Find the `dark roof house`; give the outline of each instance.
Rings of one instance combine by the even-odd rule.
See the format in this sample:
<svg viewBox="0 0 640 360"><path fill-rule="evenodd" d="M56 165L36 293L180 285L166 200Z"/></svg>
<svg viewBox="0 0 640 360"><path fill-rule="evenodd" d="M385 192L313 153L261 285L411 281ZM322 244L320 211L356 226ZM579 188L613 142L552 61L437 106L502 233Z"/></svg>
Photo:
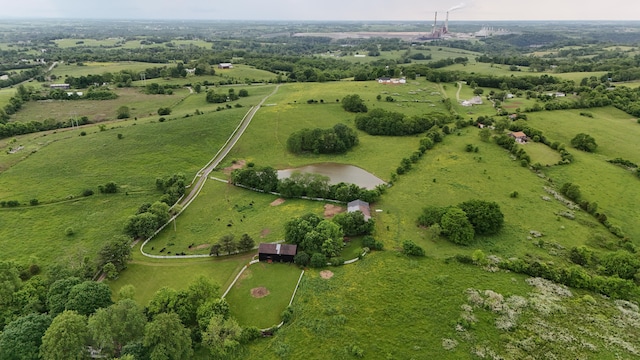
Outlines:
<svg viewBox="0 0 640 360"><path fill-rule="evenodd" d="M288 244L260 243L258 253L259 257L259 261L276 262L294 262L294 257L297 253L297 245Z"/></svg>

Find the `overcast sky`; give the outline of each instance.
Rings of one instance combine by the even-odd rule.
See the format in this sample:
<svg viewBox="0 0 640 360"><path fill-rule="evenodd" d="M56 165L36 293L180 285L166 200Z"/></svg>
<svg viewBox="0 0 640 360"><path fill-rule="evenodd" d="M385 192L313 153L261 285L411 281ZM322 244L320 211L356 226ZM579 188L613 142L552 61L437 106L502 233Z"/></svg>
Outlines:
<svg viewBox="0 0 640 360"><path fill-rule="evenodd" d="M432 18L434 11L444 12L449 9L461 5L460 1L408 0L236 0L230 1L186 0L7 0L0 7L0 18L65 18L108 19L198 19L221 20L427 20ZM640 0L469 0L459 9L451 13L450 20L640 20Z"/></svg>

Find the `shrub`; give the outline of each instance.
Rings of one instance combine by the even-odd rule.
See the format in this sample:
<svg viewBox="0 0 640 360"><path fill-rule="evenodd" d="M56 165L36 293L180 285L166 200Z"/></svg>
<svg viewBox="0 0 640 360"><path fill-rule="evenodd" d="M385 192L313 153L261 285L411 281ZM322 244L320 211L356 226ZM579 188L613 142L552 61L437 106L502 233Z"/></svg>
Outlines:
<svg viewBox="0 0 640 360"><path fill-rule="evenodd" d="M293 316L293 310L291 306L289 306L283 311L282 316L282 320L284 324L286 324L290 322L292 320Z"/></svg>
<svg viewBox="0 0 640 360"><path fill-rule="evenodd" d="M327 261L326 256L320 253L314 253L311 258L310 262L310 266L314 268L321 268L326 266L327 265Z"/></svg>
<svg viewBox="0 0 640 360"><path fill-rule="evenodd" d="M308 254L303 251L299 251L294 257L294 263L299 266L304 267L308 266L310 262L310 258Z"/></svg>
<svg viewBox="0 0 640 360"><path fill-rule="evenodd" d="M73 236L75 233L74 229L71 227L67 227L65 230L65 235L68 236Z"/></svg>
<svg viewBox="0 0 640 360"><path fill-rule="evenodd" d="M109 194L117 193L118 191L118 187L116 183L114 182L109 182L104 185L100 185L99 187L99 191L102 193Z"/></svg>
<svg viewBox="0 0 640 360"><path fill-rule="evenodd" d="M343 258L339 257L334 257L330 259L329 258L329 263L330 262L332 266L340 266L344 265L345 260Z"/></svg>
<svg viewBox="0 0 640 360"><path fill-rule="evenodd" d="M452 207L442 216L441 225L443 233L454 243L462 245L469 245L473 240L475 232L473 227L468 218L466 213L461 209L456 207Z"/></svg>
<svg viewBox="0 0 640 360"><path fill-rule="evenodd" d="M596 150L597 146L595 139L589 135L584 133L580 133L575 136L571 141L571 145L575 148L588 152L592 152Z"/></svg>
<svg viewBox="0 0 640 360"><path fill-rule="evenodd" d="M406 255L415 256L425 256L425 252L424 249L419 246L412 241L410 240L404 240L402 244L402 248L403 248L402 252Z"/></svg>
<svg viewBox="0 0 640 360"><path fill-rule="evenodd" d="M33 206L35 206L39 204L39 200L37 199L31 199L30 201L30 205Z"/></svg>
<svg viewBox="0 0 640 360"><path fill-rule="evenodd" d="M250 326L252 327L243 328L239 337L238 341L242 344L246 344L261 337L262 335L261 330L254 326Z"/></svg>
<svg viewBox="0 0 640 360"><path fill-rule="evenodd" d="M85 136L88 134L84 131L83 130L80 134L80 136Z"/></svg>
<svg viewBox="0 0 640 360"><path fill-rule="evenodd" d="M157 114L161 116L170 115L172 110L168 107L162 107L157 110Z"/></svg>
<svg viewBox="0 0 640 360"><path fill-rule="evenodd" d="M372 250L383 250L383 243L380 241L374 240L376 239L372 236L368 235L363 237L363 246Z"/></svg>
<svg viewBox="0 0 640 360"><path fill-rule="evenodd" d="M428 206L423 209L423 211L418 220L418 223L423 226L431 226L435 224L439 224L444 214L448 211L449 207L444 207Z"/></svg>
<svg viewBox="0 0 640 360"><path fill-rule="evenodd" d="M500 209L499 205L495 202L491 202L479 200L469 200L458 205L466 214L469 221L473 227L475 233L482 235L490 235L495 234L500 231L504 223L504 216Z"/></svg>
<svg viewBox="0 0 640 360"><path fill-rule="evenodd" d="M362 112L364 113L368 111L368 109L364 102L360 97L361 96L355 94L345 96L342 100L342 106L345 111L356 113Z"/></svg>
<svg viewBox="0 0 640 360"><path fill-rule="evenodd" d="M87 189L83 190L83 191L82 195L86 197L91 196L95 193L94 192L92 189Z"/></svg>

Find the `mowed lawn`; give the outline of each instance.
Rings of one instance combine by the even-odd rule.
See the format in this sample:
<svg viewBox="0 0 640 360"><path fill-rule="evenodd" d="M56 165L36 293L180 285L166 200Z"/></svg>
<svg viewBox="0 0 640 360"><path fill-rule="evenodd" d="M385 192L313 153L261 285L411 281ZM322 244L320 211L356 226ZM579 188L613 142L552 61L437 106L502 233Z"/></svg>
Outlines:
<svg viewBox="0 0 640 360"><path fill-rule="evenodd" d="M168 287L177 290L185 290L197 276L205 276L220 287L220 296L226 290L242 267L250 261L250 256L245 255L220 258L186 259L152 259L141 256L138 245L134 249L134 261L128 264L128 268L122 272L117 280L107 281L113 293L115 299L120 288L126 285L132 285L136 288L135 299L140 305L146 305L156 292L163 287Z"/></svg>
<svg viewBox="0 0 640 360"><path fill-rule="evenodd" d="M230 305L231 315L236 318L239 324L243 326L255 326L259 328L267 328L279 324L282 320L281 315L288 305L302 270L293 264L267 263L259 262L248 267L243 273L227 295L226 299Z"/></svg>
<svg viewBox="0 0 640 360"><path fill-rule="evenodd" d="M288 199L277 207L270 204L279 197L247 190L213 180L208 180L200 194L182 214L177 219L176 224L166 228L145 246L145 251L152 254L161 255L160 250L166 248L164 254L185 252L187 254L209 254L211 245L218 242L221 237L230 234L234 235L236 242L246 233L251 236L256 243L280 241L284 239L284 225L289 219L309 213L313 213L322 217L324 203L314 201L298 199ZM213 173L214 177L227 175ZM256 254L254 249L250 254Z"/></svg>

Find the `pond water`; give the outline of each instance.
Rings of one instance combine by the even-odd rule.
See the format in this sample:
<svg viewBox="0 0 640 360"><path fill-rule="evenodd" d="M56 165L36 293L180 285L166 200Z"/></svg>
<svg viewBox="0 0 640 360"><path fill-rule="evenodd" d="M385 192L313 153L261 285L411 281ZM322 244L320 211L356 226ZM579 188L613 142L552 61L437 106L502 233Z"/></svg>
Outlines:
<svg viewBox="0 0 640 360"><path fill-rule="evenodd" d="M346 164L330 163L319 163L291 169L278 170L278 179L288 178L293 172L312 173L323 175L329 177L329 184L336 184L341 182L350 183L369 189L373 189L378 185L386 183L372 174L356 166Z"/></svg>

